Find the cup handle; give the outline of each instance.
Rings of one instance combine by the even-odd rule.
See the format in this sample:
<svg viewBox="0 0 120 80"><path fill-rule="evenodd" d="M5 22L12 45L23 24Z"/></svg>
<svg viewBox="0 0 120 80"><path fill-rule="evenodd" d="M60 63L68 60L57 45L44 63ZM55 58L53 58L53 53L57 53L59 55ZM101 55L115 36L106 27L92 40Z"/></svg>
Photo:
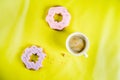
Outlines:
<svg viewBox="0 0 120 80"><path fill-rule="evenodd" d="M88 54L86 53L82 54L86 57L84 58L88 58Z"/></svg>

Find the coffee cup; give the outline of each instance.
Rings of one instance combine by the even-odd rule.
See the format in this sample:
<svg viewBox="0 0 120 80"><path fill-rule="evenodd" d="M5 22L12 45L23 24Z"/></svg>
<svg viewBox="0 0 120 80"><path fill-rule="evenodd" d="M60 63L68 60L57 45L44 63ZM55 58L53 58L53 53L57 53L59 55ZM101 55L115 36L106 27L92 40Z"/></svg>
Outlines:
<svg viewBox="0 0 120 80"><path fill-rule="evenodd" d="M89 42L87 36L82 33L78 32L73 32L75 33L70 34L66 40L66 47L68 51L72 54L76 56L85 55L83 56L88 57L88 54L86 53L89 47Z"/></svg>

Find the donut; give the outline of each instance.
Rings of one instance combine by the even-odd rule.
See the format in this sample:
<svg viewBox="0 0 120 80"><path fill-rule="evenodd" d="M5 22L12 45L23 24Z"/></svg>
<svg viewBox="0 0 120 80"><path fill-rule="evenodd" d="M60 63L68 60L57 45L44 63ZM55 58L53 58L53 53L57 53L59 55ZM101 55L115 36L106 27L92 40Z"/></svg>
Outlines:
<svg viewBox="0 0 120 80"><path fill-rule="evenodd" d="M46 55L43 53L43 49L36 46L31 46L30 48L26 48L24 52L21 57L22 61L25 65L27 69L30 69L37 70L42 67L42 62ZM32 55L36 55L38 58L38 60L36 62L31 60L30 62L30 60Z"/></svg>
<svg viewBox="0 0 120 80"><path fill-rule="evenodd" d="M50 28L58 30L62 30L69 25L69 24L71 17L70 13L68 12L66 8L59 6L57 7L51 7L48 12L48 15L46 17L46 22L49 24ZM63 18L59 21L58 21L54 19L55 15L61 16Z"/></svg>

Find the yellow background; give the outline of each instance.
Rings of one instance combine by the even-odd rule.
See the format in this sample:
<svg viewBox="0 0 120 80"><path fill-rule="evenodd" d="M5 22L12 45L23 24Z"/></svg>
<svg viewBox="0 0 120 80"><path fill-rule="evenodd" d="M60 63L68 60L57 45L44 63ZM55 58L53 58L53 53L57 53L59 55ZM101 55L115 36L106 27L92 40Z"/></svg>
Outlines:
<svg viewBox="0 0 120 80"><path fill-rule="evenodd" d="M120 1L118 0L62 0L0 0L0 80L120 80ZM66 7L70 13L72 18L69 26L62 31L57 31L50 29L48 25L45 20L46 15L48 10L51 6L55 6L56 5L60 5ZM65 41L68 35L73 32L74 32L78 31L83 33L87 36L88 36L90 43L90 47L88 51L89 58L84 58L84 56L81 56L77 57L72 55L66 50L65 45ZM42 68L37 71L27 70L21 60L21 55L26 47L28 47L32 45L37 45L43 48L47 56L43 62L43 68ZM64 57L61 55L65 54L65 56Z"/></svg>

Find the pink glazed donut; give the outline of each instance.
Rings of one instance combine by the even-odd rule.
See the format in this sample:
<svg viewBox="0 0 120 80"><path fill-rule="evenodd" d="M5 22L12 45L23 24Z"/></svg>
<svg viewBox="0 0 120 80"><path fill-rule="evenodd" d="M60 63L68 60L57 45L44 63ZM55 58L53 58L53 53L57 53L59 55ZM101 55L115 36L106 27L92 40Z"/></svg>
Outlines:
<svg viewBox="0 0 120 80"><path fill-rule="evenodd" d="M24 53L23 53L21 58L27 69L30 69L37 70L42 67L42 62L46 55L44 54L42 48L39 48L35 46L31 46L33 47L27 48L25 49ZM38 56L38 60L35 62L30 62L30 56L34 54Z"/></svg>
<svg viewBox="0 0 120 80"><path fill-rule="evenodd" d="M61 30L68 26L71 18L71 16L67 10L66 9L66 8L59 6L57 7L51 7L48 12L48 15L46 16L46 20L48 23L50 27L50 28L58 30ZM59 22L55 21L54 18L55 14L61 14L62 16L62 20Z"/></svg>

